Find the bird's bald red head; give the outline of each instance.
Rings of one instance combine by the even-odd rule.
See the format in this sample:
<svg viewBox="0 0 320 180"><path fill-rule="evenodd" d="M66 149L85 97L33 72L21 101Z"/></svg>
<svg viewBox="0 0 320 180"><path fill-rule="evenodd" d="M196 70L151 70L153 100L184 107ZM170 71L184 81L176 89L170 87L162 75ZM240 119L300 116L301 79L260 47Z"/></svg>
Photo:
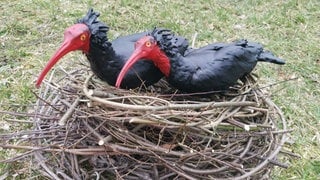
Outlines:
<svg viewBox="0 0 320 180"><path fill-rule="evenodd" d="M122 81L125 75L129 70L138 60L145 59L151 60L159 69L165 76L169 76L170 70L170 62L167 56L166 55L160 48L157 44L157 42L152 36L148 35L147 35L138 40L135 44L135 49L130 58L126 62L118 76L115 86L119 88Z"/></svg>
<svg viewBox="0 0 320 180"><path fill-rule="evenodd" d="M61 46L60 47L48 62L47 64L40 74L38 78L36 83L36 87L39 87L45 76L49 71L63 56L72 51L79 50L84 51L82 52L87 53L89 52L90 40L90 31L87 25L80 23L81 24L76 24L66 29L64 33L64 40Z"/></svg>

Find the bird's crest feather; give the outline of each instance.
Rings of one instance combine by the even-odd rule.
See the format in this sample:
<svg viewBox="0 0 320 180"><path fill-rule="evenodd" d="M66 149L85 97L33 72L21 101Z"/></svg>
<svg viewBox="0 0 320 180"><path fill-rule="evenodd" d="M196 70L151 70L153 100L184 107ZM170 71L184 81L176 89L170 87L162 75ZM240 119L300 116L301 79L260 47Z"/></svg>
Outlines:
<svg viewBox="0 0 320 180"><path fill-rule="evenodd" d="M181 37L175 36L173 32L170 30L162 28L159 28L155 27L154 29L149 35L153 37L157 42L157 43L161 50L163 50L168 56L174 55L178 53L183 54L188 47L189 44L187 39Z"/></svg>
<svg viewBox="0 0 320 180"><path fill-rule="evenodd" d="M98 21L98 17L100 16L100 13L96 12L91 8L90 8L85 16L77 21L77 23L82 23L87 25L88 26L91 33L91 34L99 38L97 39L104 41L108 41L108 39L106 33L108 32L109 28L108 26L100 21Z"/></svg>

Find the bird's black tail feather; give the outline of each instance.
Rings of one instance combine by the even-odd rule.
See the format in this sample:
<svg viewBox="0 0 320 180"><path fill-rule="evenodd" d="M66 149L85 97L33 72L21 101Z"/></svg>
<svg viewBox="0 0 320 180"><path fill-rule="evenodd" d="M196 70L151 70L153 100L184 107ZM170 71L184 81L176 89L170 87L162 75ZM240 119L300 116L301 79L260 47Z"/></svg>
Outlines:
<svg viewBox="0 0 320 180"><path fill-rule="evenodd" d="M285 62L284 60L279 58L275 56L269 51L265 51L261 53L258 58L258 61L268 62L282 65L286 63Z"/></svg>

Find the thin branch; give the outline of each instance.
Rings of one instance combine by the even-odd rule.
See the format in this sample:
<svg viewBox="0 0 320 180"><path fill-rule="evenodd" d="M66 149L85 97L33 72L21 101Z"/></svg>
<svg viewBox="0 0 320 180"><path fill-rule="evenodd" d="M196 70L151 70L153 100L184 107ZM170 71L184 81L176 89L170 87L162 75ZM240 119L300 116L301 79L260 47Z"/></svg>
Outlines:
<svg viewBox="0 0 320 180"><path fill-rule="evenodd" d="M206 102L199 104L171 104L160 106L137 105L133 105L120 103L107 100L96 97L91 96L87 87L90 79L92 76L91 74L86 80L83 87L83 90L86 96L90 99L94 101L96 101L114 108L129 110L151 111L167 110L174 109L192 109L207 108L212 107L210 108L224 107L228 107L230 106L234 107L249 106L254 106L257 104L253 102L243 101L245 102Z"/></svg>
<svg viewBox="0 0 320 180"><path fill-rule="evenodd" d="M75 110L76 106L78 105L80 101L80 97L78 97L69 108L59 121L59 125L62 126L63 126L67 123L66 122L72 115Z"/></svg>

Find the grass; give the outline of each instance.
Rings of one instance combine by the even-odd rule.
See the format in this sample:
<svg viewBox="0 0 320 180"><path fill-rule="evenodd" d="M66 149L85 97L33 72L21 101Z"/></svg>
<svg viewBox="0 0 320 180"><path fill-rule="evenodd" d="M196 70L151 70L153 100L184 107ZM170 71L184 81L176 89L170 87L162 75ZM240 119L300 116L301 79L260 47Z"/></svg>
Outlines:
<svg viewBox="0 0 320 180"><path fill-rule="evenodd" d="M101 2L92 0L86 1L31 0L27 1L17 1L1 0L0 5L1 20L0 25L0 111L10 111L25 112L35 100L33 92L38 90L33 86L36 76L62 41L64 29L72 24L86 13L89 7L93 7L97 11L101 12L100 20L107 23L111 28L109 35L110 39L118 36L153 28L155 25L171 29L177 33L191 39L194 33L198 33L196 47L215 41L230 41L243 38L263 43L265 47L286 60L287 64L282 67L261 63L257 66L256 71L260 76L260 83L265 85L292 78L298 79L284 83L270 89L273 93L273 99L282 109L288 121L289 127L295 130L290 134L291 149L302 157L301 159L283 158L283 160L291 165L288 169L275 168L273 179L318 179L320 175L320 67L320 53L319 49L320 35L319 31L320 27L320 2L316 0L287 0L283 1L271 0L228 0L224 1L216 0L188 1L178 0L174 2L162 1L153 2L149 1L141 2L128 0ZM37 177L37 173L26 164L18 168L4 164L0 164L0 175L10 171L10 177L18 176L28 178ZM27 127L7 121L10 117L4 114L0 114L0 133L20 130ZM12 152L2 151L0 156L1 160L13 154ZM73 53L73 56L83 56L79 53Z"/></svg>

